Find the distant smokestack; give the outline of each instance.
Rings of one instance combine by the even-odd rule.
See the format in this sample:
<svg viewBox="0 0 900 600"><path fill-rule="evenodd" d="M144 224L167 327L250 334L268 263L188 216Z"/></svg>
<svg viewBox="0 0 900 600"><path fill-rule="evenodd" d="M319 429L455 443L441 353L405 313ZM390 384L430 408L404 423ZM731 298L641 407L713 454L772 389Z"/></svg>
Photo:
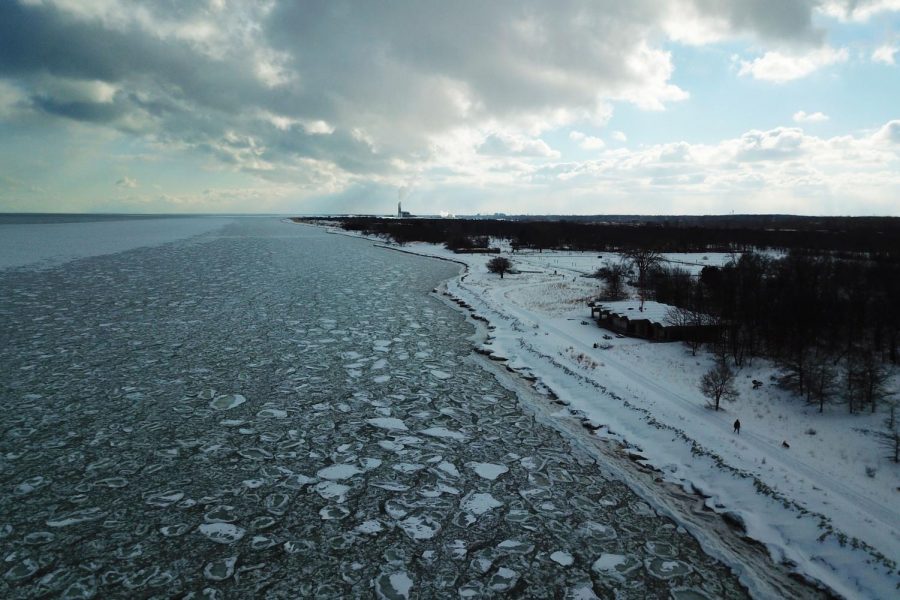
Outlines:
<svg viewBox="0 0 900 600"><path fill-rule="evenodd" d="M402 203L398 201L397 218L402 217Z"/></svg>

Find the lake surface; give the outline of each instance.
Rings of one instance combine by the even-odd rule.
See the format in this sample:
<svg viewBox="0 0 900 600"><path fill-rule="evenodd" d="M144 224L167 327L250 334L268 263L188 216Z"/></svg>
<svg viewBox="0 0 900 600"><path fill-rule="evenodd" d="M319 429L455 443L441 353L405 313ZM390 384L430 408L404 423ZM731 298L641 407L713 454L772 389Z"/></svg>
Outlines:
<svg viewBox="0 0 900 600"><path fill-rule="evenodd" d="M272 219L232 219L192 238L48 266L0 270L0 432L0 594L4 597L269 597L594 597L745 597L735 574L702 551L694 539L635 495L555 430L537 422L471 353L472 326L429 292L442 281L457 274L457 266L376 248L370 243Z"/></svg>

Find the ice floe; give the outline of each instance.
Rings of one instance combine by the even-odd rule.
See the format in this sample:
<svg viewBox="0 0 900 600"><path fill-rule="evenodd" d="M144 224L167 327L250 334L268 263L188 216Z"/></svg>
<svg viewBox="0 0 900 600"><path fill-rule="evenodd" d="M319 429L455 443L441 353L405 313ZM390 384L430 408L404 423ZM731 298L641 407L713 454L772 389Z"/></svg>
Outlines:
<svg viewBox="0 0 900 600"><path fill-rule="evenodd" d="M243 538L246 533L244 529L233 524L229 523L205 523L198 526L198 531L212 541L222 544L231 544L236 542Z"/></svg>
<svg viewBox="0 0 900 600"><path fill-rule="evenodd" d="M466 435L458 431L451 430L443 427L433 427L420 431L420 433L433 437L460 440L466 440Z"/></svg>
<svg viewBox="0 0 900 600"><path fill-rule="evenodd" d="M460 508L464 511L476 515L481 515L501 506L504 504L495 498L489 493L479 492L473 492L463 498L460 504Z"/></svg>
<svg viewBox="0 0 900 600"><path fill-rule="evenodd" d="M216 410L229 410L245 403L247 398L240 394L230 394L228 395L222 395L215 398L210 402L209 406Z"/></svg>
<svg viewBox="0 0 900 600"><path fill-rule="evenodd" d="M389 417L380 417L376 418L367 419L367 422L374 427L391 430L399 430L404 431L408 430L407 426L401 419Z"/></svg>
<svg viewBox="0 0 900 600"><path fill-rule="evenodd" d="M470 468L480 477L491 481L495 480L500 476L509 471L508 467L500 464L476 462L469 462L466 466Z"/></svg>

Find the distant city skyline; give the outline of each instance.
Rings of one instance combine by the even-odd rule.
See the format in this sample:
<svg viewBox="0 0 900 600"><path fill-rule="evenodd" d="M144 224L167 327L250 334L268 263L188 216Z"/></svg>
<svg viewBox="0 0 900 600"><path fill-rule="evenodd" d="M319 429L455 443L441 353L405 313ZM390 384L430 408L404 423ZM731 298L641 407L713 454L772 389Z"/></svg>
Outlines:
<svg viewBox="0 0 900 600"><path fill-rule="evenodd" d="M703 0L420 2L403 3L200 0L10 0L0 3L0 212L259 213L393 213L399 202L412 214L686 214L779 213L837 215L900 215L900 0Z"/></svg>

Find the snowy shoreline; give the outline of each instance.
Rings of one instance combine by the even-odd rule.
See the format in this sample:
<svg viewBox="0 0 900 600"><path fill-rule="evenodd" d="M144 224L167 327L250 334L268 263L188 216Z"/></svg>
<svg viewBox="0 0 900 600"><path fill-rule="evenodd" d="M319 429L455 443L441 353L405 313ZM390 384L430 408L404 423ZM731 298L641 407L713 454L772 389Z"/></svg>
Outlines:
<svg viewBox="0 0 900 600"><path fill-rule="evenodd" d="M900 584L895 557L900 556L900 512L896 508L897 471L889 466L881 471L881 488L859 490L837 478L811 458L815 453L793 436L791 451L779 447L782 431L746 413L763 410L748 390L724 414L706 410L694 383L710 360L705 356L691 357L680 344L656 344L633 339L617 340L614 350L593 347L604 331L589 320L586 307L569 297L597 283L581 281L585 261L597 259L584 253L514 255L512 260L526 262L529 273L502 279L486 272L484 255L458 255L432 244L412 244L402 247L381 245L388 249L455 262L463 267L463 273L446 283L446 293L472 318L489 323L489 339L476 349L532 382L537 391L544 391L597 437L622 443L635 463L654 470L655 476L703 499L704 504L747 538L763 544L773 560L801 578L816 583L845 598L893 596ZM746 425L740 438L733 435L729 424L737 413ZM824 431L813 442L828 445ZM760 377L767 367L762 365L751 372ZM817 459L829 463L827 455Z"/></svg>

